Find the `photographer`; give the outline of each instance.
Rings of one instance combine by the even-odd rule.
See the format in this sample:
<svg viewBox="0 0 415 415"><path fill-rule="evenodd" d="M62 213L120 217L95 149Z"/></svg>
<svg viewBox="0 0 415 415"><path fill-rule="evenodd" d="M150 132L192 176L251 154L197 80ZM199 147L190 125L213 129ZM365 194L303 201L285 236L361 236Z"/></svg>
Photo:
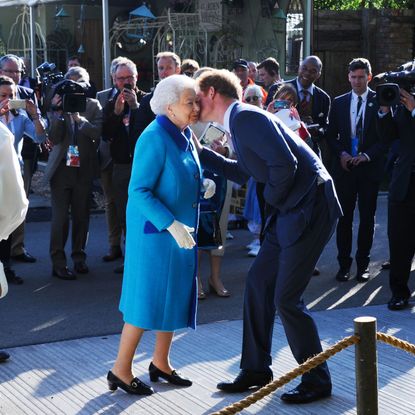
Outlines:
<svg viewBox="0 0 415 415"><path fill-rule="evenodd" d="M65 252L65 246L68 234L69 217L71 211L72 223L72 257L75 272L84 274L90 272L86 263L85 247L87 240L89 224L89 203L92 183L97 167L97 149L101 132L102 116L102 108L97 100L86 97L86 87L89 82L89 73L82 67L73 67L65 74L65 80L56 85L51 107L48 115L50 123L49 138L53 145L45 172L45 180L50 181L52 210L50 253L53 266L52 275L65 280L71 280L76 279L76 274L68 268Z"/></svg>
<svg viewBox="0 0 415 415"><path fill-rule="evenodd" d="M390 273L389 280L392 297L388 304L389 310L401 310L406 308L411 294L408 286L408 282L415 250L414 236L415 232L415 142L414 138L415 124L415 97L404 88L400 88L400 103L395 107L381 106L378 119L378 129L382 139L389 143L396 139L399 140L398 154L393 169L389 189L388 234L390 250Z"/></svg>
<svg viewBox="0 0 415 415"><path fill-rule="evenodd" d="M327 140L334 157L333 173L336 189L344 214L339 220L336 233L339 269L335 277L338 281L348 281L351 277L350 270L352 262L351 252L352 246L352 235L354 211L358 200L359 218L359 227L355 259L357 266L356 278L358 282L367 282L370 277L369 270L370 252L373 240L378 191L383 172L383 156L386 148L380 141L376 128L376 115L379 107L376 98L375 92L368 88L368 84L372 78L370 62L364 58L356 58L349 63L348 72L348 79L351 85L351 91L334 99L330 113Z"/></svg>

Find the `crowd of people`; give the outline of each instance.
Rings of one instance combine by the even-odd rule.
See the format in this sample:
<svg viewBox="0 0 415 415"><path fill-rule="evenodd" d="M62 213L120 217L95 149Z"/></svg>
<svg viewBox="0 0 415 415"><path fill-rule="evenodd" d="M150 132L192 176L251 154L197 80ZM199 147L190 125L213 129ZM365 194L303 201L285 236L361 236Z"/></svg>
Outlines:
<svg viewBox="0 0 415 415"><path fill-rule="evenodd" d="M145 330L158 331L149 374L153 383L160 378L178 386L191 386L191 380L174 369L169 357L174 331L187 327L195 328L197 302L207 297L198 267L203 253L208 253L210 264L209 284L211 291L224 298L231 296L221 279L220 266L224 252L232 183L248 184L245 211L255 238L249 254L256 257L246 279L242 351L239 375L232 381L216 385L223 392L239 392L267 384L274 377L270 367L272 333L275 315L279 315L293 355L299 364L322 351L317 328L301 297L313 275L318 275L317 261L331 236L336 231L339 269L334 278L341 283L351 280L353 215L357 205L359 212L355 279L362 284L370 279L369 262L374 232L377 197L384 170L384 162L390 141L399 140L400 144L392 174L389 204L390 277L391 299L388 304L390 311L406 309L410 295L408 282L415 246L401 236L411 233L414 221L415 150L412 138L415 124L415 98L402 88L400 105L392 108L379 105L373 90L368 87L372 77L371 63L365 58L352 59L346 73L352 90L332 100L316 83L322 73L322 61L316 56L308 56L300 63L297 77L288 81L281 80L278 61L271 57L258 64L241 58L234 61L231 70L201 67L192 59L183 60L173 52L160 52L156 57L158 83L148 94L139 88L139 72L133 61L124 57L115 58L110 66L113 87L95 94L87 71L76 57L70 58L61 89L56 87L43 108L32 89L22 86L23 62L18 56L7 55L0 58L0 126L9 130L21 168L25 194L29 192L39 142L50 152L44 178L51 188L52 215L49 251L53 276L65 280L76 280L78 274L89 273L86 250L89 224L89 208L93 179L99 177L105 199L109 251L101 258L108 263L124 256L124 263L114 271L123 274L120 307L124 320L118 355L107 377L110 390L120 388L131 394L150 395L155 391L133 374L132 361ZM326 362L304 375L298 386L280 397L287 403L308 403L331 395L331 376ZM1 234L0 258L8 284L24 283L11 267L11 261L36 262L24 245L24 216L19 227ZM67 111L65 89L81 86L86 97L79 109ZM71 256L73 267L69 266L65 252L71 220Z"/></svg>

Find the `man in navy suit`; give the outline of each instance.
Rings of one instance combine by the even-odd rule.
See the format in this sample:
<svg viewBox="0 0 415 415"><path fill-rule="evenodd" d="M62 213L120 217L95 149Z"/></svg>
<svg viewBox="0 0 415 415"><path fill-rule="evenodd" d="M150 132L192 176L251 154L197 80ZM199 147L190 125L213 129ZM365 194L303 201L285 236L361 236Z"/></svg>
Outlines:
<svg viewBox="0 0 415 415"><path fill-rule="evenodd" d="M389 283L392 295L387 307L391 310L402 310L407 307L411 294L408 284L413 259L415 252L414 236L415 232L415 144L414 136L415 126L415 97L404 89L400 89L400 104L393 110L389 107L381 107L379 115L379 132L385 142L392 142L397 139L399 143L396 159L394 163L389 189L388 224L388 234L390 250L390 268Z"/></svg>
<svg viewBox="0 0 415 415"><path fill-rule="evenodd" d="M243 183L251 176L258 182L265 183L264 196L267 206L267 216L264 233L264 241L247 277L244 304L244 322L241 370L235 381L219 383L217 387L226 392L242 392L253 386L263 386L272 380L273 375L270 366L272 362L271 351L272 334L276 311L280 317L290 346L296 360L301 363L322 351L317 328L303 301L302 297L321 252L331 236L341 211L331 178L318 157L302 140L283 125L270 113L256 107L240 103L242 90L238 78L227 70L214 70L203 73L198 80L200 89L201 121L215 121L223 125L231 137L238 160L227 159L196 143L202 165L212 171L238 183ZM331 380L328 368L325 362L302 377L302 382L293 390L282 395L281 399L290 403L306 403L331 395Z"/></svg>
<svg viewBox="0 0 415 415"><path fill-rule="evenodd" d="M373 240L376 208L379 185L383 175L383 170L385 147L380 141L376 127L376 120L379 107L376 100L375 92L368 88L368 84L372 77L370 64L368 60L363 58L356 58L351 61L348 68L348 78L353 90L334 99L330 113L327 140L334 156L333 175L337 191L344 215L339 221L337 228L337 236L338 260L340 268L336 275L337 281L346 281L350 279L353 218L357 200L360 220L358 233L356 258L357 268L356 278L358 282L367 282L370 277L368 266L370 259L370 252Z"/></svg>

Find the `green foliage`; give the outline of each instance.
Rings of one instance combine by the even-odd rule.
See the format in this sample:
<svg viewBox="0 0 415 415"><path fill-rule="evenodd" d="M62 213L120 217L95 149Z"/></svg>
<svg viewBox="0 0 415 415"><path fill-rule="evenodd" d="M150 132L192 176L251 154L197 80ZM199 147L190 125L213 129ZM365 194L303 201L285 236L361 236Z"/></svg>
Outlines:
<svg viewBox="0 0 415 415"><path fill-rule="evenodd" d="M356 10L364 8L385 9L414 9L414 0L314 0L314 10Z"/></svg>

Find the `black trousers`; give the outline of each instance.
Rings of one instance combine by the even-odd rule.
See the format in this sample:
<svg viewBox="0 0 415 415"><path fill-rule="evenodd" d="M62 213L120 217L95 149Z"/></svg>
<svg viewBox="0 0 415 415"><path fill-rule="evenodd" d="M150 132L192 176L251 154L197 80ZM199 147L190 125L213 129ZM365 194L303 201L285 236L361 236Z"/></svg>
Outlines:
<svg viewBox="0 0 415 415"><path fill-rule="evenodd" d="M390 249L390 258L391 266L389 279L390 287L393 296L401 297L407 299L410 297L410 291L408 286L408 282L411 270L411 266L415 251L415 174L412 174L408 193L404 201L395 201L389 200L388 221L388 234Z"/></svg>
<svg viewBox="0 0 415 415"><path fill-rule="evenodd" d="M355 257L358 269L363 270L368 267L370 259L370 252L373 241L375 220L375 216L379 186L379 181L372 180L364 175L364 171L360 171L358 166L356 169L335 180L336 189L343 212L344 216L340 218L337 227L336 237L338 253L338 260L339 264L342 269L350 269L352 262L351 252L352 248L353 227L354 211L357 203L359 214L359 222L357 244L357 249Z"/></svg>

